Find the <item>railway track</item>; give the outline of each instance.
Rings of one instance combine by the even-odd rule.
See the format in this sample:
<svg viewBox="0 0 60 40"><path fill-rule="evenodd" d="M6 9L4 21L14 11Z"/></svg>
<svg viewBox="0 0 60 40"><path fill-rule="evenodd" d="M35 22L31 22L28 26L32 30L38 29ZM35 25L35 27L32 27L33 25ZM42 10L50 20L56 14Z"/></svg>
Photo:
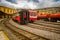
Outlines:
<svg viewBox="0 0 60 40"><path fill-rule="evenodd" d="M40 26L37 26L34 24L33 26L32 24L28 24L28 25L21 25L13 21L13 20L11 20L9 21L10 24L14 25L20 29L22 29L30 32L37 35L42 36L43 38L50 39L50 40L60 40L60 34L56 32L54 32L53 31L52 32L50 30L44 30L46 28L41 26L41 27ZM44 28L42 29L42 28ZM41 27L42 27L42 28Z"/></svg>
<svg viewBox="0 0 60 40"><path fill-rule="evenodd" d="M19 29L15 27L12 25L11 25L7 22L2 22L3 24L1 25L5 25L3 27L5 31L10 37L8 37L12 39L10 40L49 40L47 39L46 39L37 35L31 33L23 30L21 29ZM12 35L14 36L11 36Z"/></svg>
<svg viewBox="0 0 60 40"><path fill-rule="evenodd" d="M60 34L60 25L54 25L56 24L60 24L58 23L49 22L41 21L37 21L33 23L29 23L28 26L32 26L31 27L43 30L49 31L53 32L58 33Z"/></svg>
<svg viewBox="0 0 60 40"><path fill-rule="evenodd" d="M39 20L35 22L38 23L36 22L41 23L39 22L43 23L52 24L56 25L60 25L60 22L51 22Z"/></svg>
<svg viewBox="0 0 60 40"><path fill-rule="evenodd" d="M60 29L60 25L56 25L49 23L51 24L47 23L39 22L41 23L35 22L33 24L41 25L50 27Z"/></svg>
<svg viewBox="0 0 60 40"><path fill-rule="evenodd" d="M41 21L36 21L38 22L30 23L27 25L30 26L34 28L41 29L53 32L59 33L60 35L60 25L54 25L54 23L53 22L49 22Z"/></svg>
<svg viewBox="0 0 60 40"><path fill-rule="evenodd" d="M31 26L33 28L41 30L44 30L57 33L60 34L60 29L55 28L48 26L50 27L41 25L33 24L30 23L26 26Z"/></svg>
<svg viewBox="0 0 60 40"><path fill-rule="evenodd" d="M11 40L22 40L26 39L27 40L27 38L26 38L17 32L11 29L4 24L1 25L5 25L1 27L3 28L5 33L7 34L10 39Z"/></svg>

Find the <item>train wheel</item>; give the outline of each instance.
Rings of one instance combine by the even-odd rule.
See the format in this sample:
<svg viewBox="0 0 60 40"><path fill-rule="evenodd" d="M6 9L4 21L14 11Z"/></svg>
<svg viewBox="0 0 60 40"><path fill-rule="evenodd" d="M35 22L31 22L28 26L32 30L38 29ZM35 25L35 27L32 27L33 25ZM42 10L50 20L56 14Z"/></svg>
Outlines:
<svg viewBox="0 0 60 40"><path fill-rule="evenodd" d="M27 21L25 19L24 21L19 23L22 25L28 24L27 23Z"/></svg>
<svg viewBox="0 0 60 40"><path fill-rule="evenodd" d="M57 22L57 20L54 21Z"/></svg>
<svg viewBox="0 0 60 40"><path fill-rule="evenodd" d="M49 21L49 19L47 18L45 18L44 21Z"/></svg>
<svg viewBox="0 0 60 40"><path fill-rule="evenodd" d="M22 25L26 24L24 22L20 22L21 26Z"/></svg>
<svg viewBox="0 0 60 40"><path fill-rule="evenodd" d="M57 22L56 18L55 20L54 18L54 22Z"/></svg>
<svg viewBox="0 0 60 40"><path fill-rule="evenodd" d="M54 22L54 21L51 17L49 20L50 22Z"/></svg>
<svg viewBox="0 0 60 40"><path fill-rule="evenodd" d="M29 23L33 23L35 21L29 21Z"/></svg>
<svg viewBox="0 0 60 40"><path fill-rule="evenodd" d="M39 19L41 18L37 17L38 20L41 20Z"/></svg>
<svg viewBox="0 0 60 40"><path fill-rule="evenodd" d="M17 23L19 22L16 20L12 20Z"/></svg>
<svg viewBox="0 0 60 40"><path fill-rule="evenodd" d="M29 23L25 20L24 23L25 24Z"/></svg>
<svg viewBox="0 0 60 40"><path fill-rule="evenodd" d="M52 18L48 21L53 22L57 22L57 20Z"/></svg>

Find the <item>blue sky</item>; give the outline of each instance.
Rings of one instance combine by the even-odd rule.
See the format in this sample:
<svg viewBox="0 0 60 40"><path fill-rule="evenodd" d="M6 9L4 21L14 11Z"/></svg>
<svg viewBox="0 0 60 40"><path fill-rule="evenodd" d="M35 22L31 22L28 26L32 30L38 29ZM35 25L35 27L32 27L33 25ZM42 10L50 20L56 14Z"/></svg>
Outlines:
<svg viewBox="0 0 60 40"><path fill-rule="evenodd" d="M16 8L27 8L27 7L31 9L41 8L54 7L60 7L60 0L4 0L0 0L0 6L1 5L9 6L13 8L13 7ZM2 1L2 4L1 2ZM4 1L6 2L3 2Z"/></svg>
<svg viewBox="0 0 60 40"><path fill-rule="evenodd" d="M31 1L35 2L39 2L39 0L28 0L28 2Z"/></svg>
<svg viewBox="0 0 60 40"><path fill-rule="evenodd" d="M55 2L60 1L60 0L52 0Z"/></svg>
<svg viewBox="0 0 60 40"><path fill-rule="evenodd" d="M5 0L12 3L16 3L16 0Z"/></svg>
<svg viewBox="0 0 60 40"><path fill-rule="evenodd" d="M16 0L5 0L13 3L16 3ZM39 2L39 0L27 0L28 2L32 1L35 2ZM51 0L54 2L60 1L60 0Z"/></svg>

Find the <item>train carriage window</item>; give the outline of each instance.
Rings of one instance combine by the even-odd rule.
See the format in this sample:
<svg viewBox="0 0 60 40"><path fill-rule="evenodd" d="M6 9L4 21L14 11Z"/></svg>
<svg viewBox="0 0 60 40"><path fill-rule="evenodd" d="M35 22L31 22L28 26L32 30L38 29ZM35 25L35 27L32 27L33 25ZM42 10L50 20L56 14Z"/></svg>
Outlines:
<svg viewBox="0 0 60 40"><path fill-rule="evenodd" d="M36 14L32 12L30 15L31 16L36 16Z"/></svg>

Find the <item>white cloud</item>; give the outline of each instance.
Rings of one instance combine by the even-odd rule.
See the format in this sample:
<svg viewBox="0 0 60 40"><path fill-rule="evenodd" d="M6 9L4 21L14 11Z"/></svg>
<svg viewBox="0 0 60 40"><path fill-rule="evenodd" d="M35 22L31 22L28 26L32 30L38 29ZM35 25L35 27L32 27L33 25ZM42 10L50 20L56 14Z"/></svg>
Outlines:
<svg viewBox="0 0 60 40"><path fill-rule="evenodd" d="M16 9L22 8L25 9L36 9L40 8L53 7L60 7L60 1L55 2L52 0L37 0L40 2L35 2L32 0L29 2L27 1L29 0L15 0L16 4L9 2L5 0L0 0L0 5L3 6L4 6Z"/></svg>
<svg viewBox="0 0 60 40"><path fill-rule="evenodd" d="M38 0L42 3L39 3L38 8L42 8L53 7L60 7L60 1L56 2L55 2L52 0Z"/></svg>
<svg viewBox="0 0 60 40"><path fill-rule="evenodd" d="M19 5L10 3L10 2L5 1L7 0L1 0L0 5L1 6L5 6L10 8L17 9L19 8Z"/></svg>

